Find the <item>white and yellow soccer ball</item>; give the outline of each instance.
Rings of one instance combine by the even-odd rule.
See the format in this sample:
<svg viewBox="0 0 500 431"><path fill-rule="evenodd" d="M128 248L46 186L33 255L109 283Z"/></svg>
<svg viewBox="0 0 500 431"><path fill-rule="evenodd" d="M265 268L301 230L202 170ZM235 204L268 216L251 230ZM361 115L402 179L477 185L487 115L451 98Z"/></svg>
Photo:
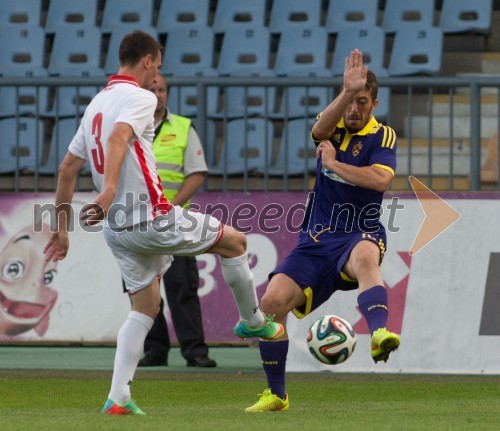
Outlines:
<svg viewBox="0 0 500 431"><path fill-rule="evenodd" d="M351 325L347 320L335 315L325 315L314 322L308 330L307 341L307 345L310 352L318 361L330 365L340 364L348 359L352 354L355 348L356 342L356 334Z"/></svg>

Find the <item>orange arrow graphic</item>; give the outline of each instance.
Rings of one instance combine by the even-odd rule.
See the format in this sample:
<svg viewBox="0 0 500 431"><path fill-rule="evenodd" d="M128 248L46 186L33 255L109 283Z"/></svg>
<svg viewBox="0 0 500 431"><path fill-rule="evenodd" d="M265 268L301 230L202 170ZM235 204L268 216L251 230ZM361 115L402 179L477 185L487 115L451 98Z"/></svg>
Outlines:
<svg viewBox="0 0 500 431"><path fill-rule="evenodd" d="M414 255L461 218L461 214L416 178L412 176L408 176L411 185L424 212L425 216L415 239L410 249L409 253L412 257Z"/></svg>

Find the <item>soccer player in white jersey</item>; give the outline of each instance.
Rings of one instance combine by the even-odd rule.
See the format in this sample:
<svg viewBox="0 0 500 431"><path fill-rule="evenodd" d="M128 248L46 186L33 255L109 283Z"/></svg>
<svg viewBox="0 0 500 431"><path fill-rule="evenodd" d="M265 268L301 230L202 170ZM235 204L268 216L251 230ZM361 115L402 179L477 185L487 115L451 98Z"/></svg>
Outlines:
<svg viewBox="0 0 500 431"><path fill-rule="evenodd" d="M173 255L196 255L207 252L219 254L224 279L231 287L241 319L234 328L235 334L241 338L256 337L271 340L280 338L284 332L283 326L274 322L260 311L252 275L248 263L245 236L208 215L186 211L177 206L172 206L164 197L152 150L154 131L153 119L157 101L155 95L148 90L157 75L162 59L162 49L156 40L142 31L135 31L125 36L119 48L120 69L117 75L111 76L107 85L89 104L79 127L60 166L56 194L57 227L45 249L46 259L54 261L65 259L69 246L68 229L76 176L86 159L90 160L94 184L99 193L94 202L83 207L81 219L84 224L93 225L102 221L105 239L115 256L131 298L132 309L118 333L114 369L110 392L102 413L113 415L145 414L130 397L130 387L143 347L144 341L159 310L160 299L159 278L169 266Z"/></svg>

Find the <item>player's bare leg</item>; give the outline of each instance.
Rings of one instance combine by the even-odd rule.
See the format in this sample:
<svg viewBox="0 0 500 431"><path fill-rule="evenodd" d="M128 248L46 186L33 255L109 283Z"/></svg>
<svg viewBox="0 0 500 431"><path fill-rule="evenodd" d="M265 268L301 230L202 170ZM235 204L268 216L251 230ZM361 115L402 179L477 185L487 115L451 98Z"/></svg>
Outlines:
<svg viewBox="0 0 500 431"><path fill-rule="evenodd" d="M369 241L361 241L354 247L349 258L344 267L346 274L352 278L357 279L360 293L358 297L358 305L369 327L372 336L371 341L371 356L375 362L383 361L387 361L391 352L399 348L400 340L398 335L387 330L386 325L388 317L388 309L387 292L380 271L380 249L376 243Z"/></svg>

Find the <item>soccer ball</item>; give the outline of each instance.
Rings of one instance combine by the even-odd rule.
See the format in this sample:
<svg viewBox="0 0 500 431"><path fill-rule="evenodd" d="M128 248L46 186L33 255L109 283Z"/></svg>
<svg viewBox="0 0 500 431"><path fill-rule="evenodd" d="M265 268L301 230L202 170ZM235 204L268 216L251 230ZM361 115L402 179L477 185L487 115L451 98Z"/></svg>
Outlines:
<svg viewBox="0 0 500 431"><path fill-rule="evenodd" d="M354 351L356 343L356 334L349 322L339 316L333 315L325 315L314 322L308 330L307 345L310 352L316 359L323 363L331 365L339 364L347 360Z"/></svg>

